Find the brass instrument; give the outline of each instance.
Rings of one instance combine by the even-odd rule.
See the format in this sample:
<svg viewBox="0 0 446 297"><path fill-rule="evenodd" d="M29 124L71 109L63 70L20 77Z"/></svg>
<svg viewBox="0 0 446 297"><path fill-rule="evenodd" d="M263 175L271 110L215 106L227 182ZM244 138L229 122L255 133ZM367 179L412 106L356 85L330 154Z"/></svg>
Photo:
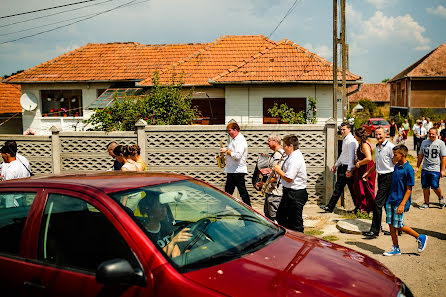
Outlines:
<svg viewBox="0 0 446 297"><path fill-rule="evenodd" d="M221 153L221 152L216 155L217 163L219 168L225 168L225 153ZM223 140L220 140L220 148L223 148Z"/></svg>
<svg viewBox="0 0 446 297"><path fill-rule="evenodd" d="M260 194L264 196L266 192L267 192L272 188L273 182L272 184L272 179L277 177L277 172L273 171L268 175L268 177L263 186L262 187ZM283 156L283 153L282 155L277 163L278 164L280 164L282 160ZM272 165L274 165L274 162L272 162Z"/></svg>

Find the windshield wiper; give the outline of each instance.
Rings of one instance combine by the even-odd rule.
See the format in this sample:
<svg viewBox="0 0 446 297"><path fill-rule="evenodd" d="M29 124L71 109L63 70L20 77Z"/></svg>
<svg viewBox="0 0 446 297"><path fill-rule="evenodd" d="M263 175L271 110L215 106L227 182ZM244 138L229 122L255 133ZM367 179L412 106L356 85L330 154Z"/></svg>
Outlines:
<svg viewBox="0 0 446 297"><path fill-rule="evenodd" d="M230 260L241 257L242 253L238 250L234 251L235 247L234 249L225 251L205 258L194 262L189 264L186 264L180 268L185 271L189 270L202 268L207 267L208 267L210 262L213 265L225 262L229 260Z"/></svg>
<svg viewBox="0 0 446 297"><path fill-rule="evenodd" d="M281 227L278 232L272 233L264 236L260 238L257 238L251 241L246 243L244 247L242 249L242 253L250 252L253 250L257 249L258 247L262 247L267 245L272 241L285 233L285 232Z"/></svg>

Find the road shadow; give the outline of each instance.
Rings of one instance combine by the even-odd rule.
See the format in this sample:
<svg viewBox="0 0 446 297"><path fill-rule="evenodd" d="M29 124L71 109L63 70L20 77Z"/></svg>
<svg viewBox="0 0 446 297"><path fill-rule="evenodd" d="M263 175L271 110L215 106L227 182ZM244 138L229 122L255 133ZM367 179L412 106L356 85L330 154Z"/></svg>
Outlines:
<svg viewBox="0 0 446 297"><path fill-rule="evenodd" d="M414 230L418 233L420 234L424 234L428 236L437 238L441 240L446 240L446 234L434 231L418 228L411 228Z"/></svg>
<svg viewBox="0 0 446 297"><path fill-rule="evenodd" d="M441 205L439 204L441 203L430 202L429 204L429 208L433 208L442 209ZM421 202L421 204L416 202L412 202L411 205L412 207L419 208L422 204Z"/></svg>
<svg viewBox="0 0 446 297"><path fill-rule="evenodd" d="M382 249L370 244L362 242L354 241L348 241L344 243L346 244L358 247L358 248L372 252L374 254L383 254L385 251Z"/></svg>

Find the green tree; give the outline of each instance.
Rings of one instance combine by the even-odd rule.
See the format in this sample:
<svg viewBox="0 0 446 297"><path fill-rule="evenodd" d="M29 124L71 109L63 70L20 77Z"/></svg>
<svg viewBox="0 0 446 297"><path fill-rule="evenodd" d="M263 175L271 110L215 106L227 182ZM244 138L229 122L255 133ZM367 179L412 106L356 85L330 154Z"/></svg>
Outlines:
<svg viewBox="0 0 446 297"><path fill-rule="evenodd" d="M382 80L381 83L386 83L391 79L388 78L386 78Z"/></svg>
<svg viewBox="0 0 446 297"><path fill-rule="evenodd" d="M134 125L139 119L143 119L150 125L187 125L192 123L192 121L200 115L197 107L192 105L192 90L185 94L182 90L183 83L176 83L173 77L171 85L161 87L158 72L154 72L153 86L149 92L145 94L136 96L128 96L121 100L115 98L113 105L103 109L96 109L93 115L85 122L93 126L90 130L101 131L110 131L114 130L121 131L127 131L136 130Z"/></svg>
<svg viewBox="0 0 446 297"><path fill-rule="evenodd" d="M360 99L358 102L364 109L361 111L364 113L366 113L371 116L374 115L375 112L377 107L375 103L369 99L367 98L362 98L364 99Z"/></svg>

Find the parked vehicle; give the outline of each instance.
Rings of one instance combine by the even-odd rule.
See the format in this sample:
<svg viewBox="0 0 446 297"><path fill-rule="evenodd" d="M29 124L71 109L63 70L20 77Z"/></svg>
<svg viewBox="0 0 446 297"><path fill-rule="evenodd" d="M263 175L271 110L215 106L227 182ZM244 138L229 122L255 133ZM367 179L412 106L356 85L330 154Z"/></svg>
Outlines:
<svg viewBox="0 0 446 297"><path fill-rule="evenodd" d="M208 184L184 175L155 173L110 172L104 173L40 177L0 182L0 291L3 296L244 296L412 296L408 288L384 266L370 257L345 247L278 226L238 200ZM193 237L180 242L178 234L188 232Z"/></svg>
<svg viewBox="0 0 446 297"><path fill-rule="evenodd" d="M385 130L387 135L389 135L390 129L390 125L387 120L386 120L382 118L370 118L370 119L366 121L367 122L363 124L363 127L366 131L371 137L375 137L375 129L380 126L382 126Z"/></svg>

